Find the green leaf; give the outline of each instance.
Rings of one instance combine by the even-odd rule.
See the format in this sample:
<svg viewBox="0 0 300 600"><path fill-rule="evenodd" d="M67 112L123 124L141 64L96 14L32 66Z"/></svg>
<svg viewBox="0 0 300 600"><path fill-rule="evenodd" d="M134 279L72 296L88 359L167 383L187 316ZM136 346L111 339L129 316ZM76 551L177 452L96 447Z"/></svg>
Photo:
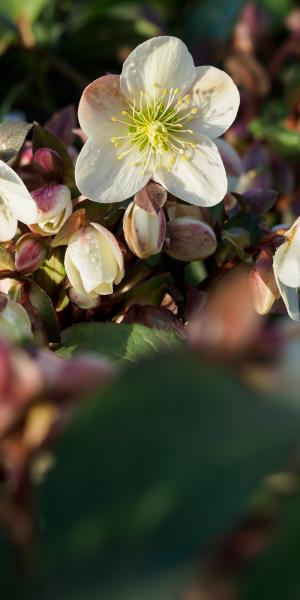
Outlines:
<svg viewBox="0 0 300 600"><path fill-rule="evenodd" d="M80 195L75 183L74 172L74 165L65 145L54 135L36 123L33 129L33 137L32 141L33 147L33 152L42 147L47 147L56 151L59 155L63 164L63 183L68 186L72 194L72 197L76 197Z"/></svg>
<svg viewBox="0 0 300 600"><path fill-rule="evenodd" d="M300 547L299 543L300 535L300 497L298 493L295 497L291 498L287 501L280 519L276 534L272 541L272 545L264 555L254 563L243 579L242 586L241 600L264 600L268 599L277 600L297 600L300 596L300 581L299 577Z"/></svg>
<svg viewBox="0 0 300 600"><path fill-rule="evenodd" d="M120 218L124 212L125 207L124 203L100 204L86 199L78 204L74 211L81 209L85 209L86 215L89 221L98 223L106 227L109 227L115 224Z"/></svg>
<svg viewBox="0 0 300 600"><path fill-rule="evenodd" d="M32 127L32 123L20 122L9 122L5 123L0 123L0 159L7 162L14 158L21 148L29 131Z"/></svg>
<svg viewBox="0 0 300 600"><path fill-rule="evenodd" d="M43 537L41 550L48 573L45 598L100 598L125 600L134 598L172 600L176 597L174 581L165 580L164 595L158 579L189 563L191 567L205 545L226 532L238 521L253 491L265 475L274 470L286 459L299 436L299 412L286 404L281 406L275 401L266 400L248 390L228 370L189 355L175 357L162 357L127 368L116 381L84 403L66 432L56 453L56 465L39 489L40 518L43 525Z"/></svg>
<svg viewBox="0 0 300 600"><path fill-rule="evenodd" d="M175 332L151 329L138 324L125 324L103 323L95 322L97 323L84 323L76 324L62 332L62 345L57 352L60 356L69 357L75 354L88 351L98 352L104 356L116 362L135 362L141 357L161 351L165 351L174 350L180 347L181 343Z"/></svg>
<svg viewBox="0 0 300 600"><path fill-rule="evenodd" d="M25 19L32 23L37 19L41 12L47 5L49 2L49 0L26 0L26 2L23 0L11 0L8 2L5 0L0 0L0 14L4 15L13 21L17 22L21 19L25 20Z"/></svg>
<svg viewBox="0 0 300 600"><path fill-rule="evenodd" d="M47 334L50 342L60 342L60 332L57 319L56 314L54 309L50 298L46 292L36 283L34 281L30 281L30 289L29 296L31 304L36 308L42 320Z"/></svg>
<svg viewBox="0 0 300 600"><path fill-rule="evenodd" d="M63 248L59 247L54 249L51 257L43 263L42 267L35 272L34 277L35 281L51 296L64 279L66 275L63 261L65 252Z"/></svg>
<svg viewBox="0 0 300 600"><path fill-rule="evenodd" d="M278 121L277 119L269 121L267 118L262 117L252 122L250 128L251 131L256 138L260 140L266 140L277 151L288 158L295 160L299 160L300 156L300 132L287 128L282 121Z"/></svg>
<svg viewBox="0 0 300 600"><path fill-rule="evenodd" d="M11 272L15 271L15 265L13 260L9 252L4 249L0 247L0 271L2 275L6 272Z"/></svg>

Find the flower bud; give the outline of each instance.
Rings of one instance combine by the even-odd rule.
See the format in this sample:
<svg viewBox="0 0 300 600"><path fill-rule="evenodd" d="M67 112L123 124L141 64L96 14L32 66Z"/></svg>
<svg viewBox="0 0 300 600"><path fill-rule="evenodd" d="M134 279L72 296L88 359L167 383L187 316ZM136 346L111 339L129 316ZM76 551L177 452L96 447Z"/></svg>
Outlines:
<svg viewBox="0 0 300 600"><path fill-rule="evenodd" d="M159 253L162 248L165 236L166 226L166 221L164 211L160 210L158 214L150 214L138 206L132 201L128 207L124 215L123 222L123 228L125 239L131 251L137 256L144 259Z"/></svg>
<svg viewBox="0 0 300 600"><path fill-rule="evenodd" d="M204 259L211 255L215 252L217 246L217 242L215 234L212 228L207 224L199 220L188 217L182 217L169 221L167 225L166 236L164 249L167 254L173 258L187 262L199 259Z"/></svg>
<svg viewBox="0 0 300 600"><path fill-rule="evenodd" d="M67 275L71 284L79 294L85 295L92 294L107 295L113 293L113 283L117 284L124 278L124 266L123 257L118 242L111 232L102 226L96 223L90 223L74 233L70 239L65 256L65 267Z"/></svg>
<svg viewBox="0 0 300 600"><path fill-rule="evenodd" d="M91 292L90 294L83 294L79 292L74 288L70 288L68 291L69 297L70 299L75 305L84 310L90 310L98 307L100 303L100 296L96 293Z"/></svg>
<svg viewBox="0 0 300 600"><path fill-rule="evenodd" d="M39 166L42 171L49 175L56 176L61 176L63 171L63 166L62 161L58 153L50 148L45 147L43 148L39 148L34 154L33 158L33 162Z"/></svg>
<svg viewBox="0 0 300 600"><path fill-rule="evenodd" d="M44 244L38 236L37 238L34 234L28 233L19 238L16 244L15 262L16 270L21 273L26 274L34 273L44 262L47 256L47 250Z"/></svg>
<svg viewBox="0 0 300 600"><path fill-rule="evenodd" d="M236 187L243 172L243 164L241 159L234 147L227 142L223 139L219 138L215 142L217 146L223 162L226 172L228 182L228 186L227 193L234 191Z"/></svg>
<svg viewBox="0 0 300 600"><path fill-rule="evenodd" d="M264 315L269 313L275 301L280 295L277 287L273 270L273 258L271 253L266 248L260 252L255 265L251 271L249 278L249 285L255 309L259 314Z"/></svg>
<svg viewBox="0 0 300 600"><path fill-rule="evenodd" d="M42 187L30 192L36 203L38 211L38 216L37 223L30 226L31 230L43 236L48 236L57 233L65 222L72 212L72 204L70 191L67 186L60 184L55 184Z"/></svg>
<svg viewBox="0 0 300 600"><path fill-rule="evenodd" d="M27 313L22 305L12 300L7 295L0 293L0 337L11 342L18 342L32 337L32 333L31 324Z"/></svg>

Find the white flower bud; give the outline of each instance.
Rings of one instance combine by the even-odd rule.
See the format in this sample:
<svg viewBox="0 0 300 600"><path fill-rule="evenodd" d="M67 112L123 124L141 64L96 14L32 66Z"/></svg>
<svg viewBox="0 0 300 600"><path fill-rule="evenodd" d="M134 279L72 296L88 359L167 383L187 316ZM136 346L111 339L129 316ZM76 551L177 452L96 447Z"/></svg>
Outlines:
<svg viewBox="0 0 300 600"><path fill-rule="evenodd" d="M70 190L66 185L59 184L44 186L33 191L31 194L37 204L38 214L37 222L29 228L40 235L47 236L52 235L57 233L68 218L72 212L72 204Z"/></svg>
<svg viewBox="0 0 300 600"><path fill-rule="evenodd" d="M123 228L125 239L131 251L137 256L144 259L159 253L162 248L165 236L166 226L166 221L164 211L160 210L158 214L150 214L138 206L132 201L128 207L124 215L123 222Z"/></svg>
<svg viewBox="0 0 300 600"><path fill-rule="evenodd" d="M113 283L117 284L124 278L124 266L123 257L118 242L111 232L102 226L96 223L91 223L80 229L71 236L65 255L65 267L67 275L72 286L78 293L83 295L92 294L107 295L113 293Z"/></svg>

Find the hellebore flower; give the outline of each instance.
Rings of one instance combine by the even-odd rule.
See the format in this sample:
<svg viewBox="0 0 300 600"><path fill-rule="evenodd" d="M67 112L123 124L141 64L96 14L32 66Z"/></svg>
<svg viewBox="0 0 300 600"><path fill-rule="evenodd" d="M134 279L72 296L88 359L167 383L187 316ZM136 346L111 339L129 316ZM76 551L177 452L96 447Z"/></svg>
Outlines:
<svg viewBox="0 0 300 600"><path fill-rule="evenodd" d="M124 63L121 76L111 75L101 77L90 84L84 91L79 105L78 116L81 127L88 138L77 159L75 170L76 183L82 194L97 202L119 202L135 194L151 179L159 183L171 193L189 203L202 206L212 206L221 201L226 194L227 184L225 169L217 147L212 140L222 135L234 121L239 105L239 93L231 78L225 72L210 66L195 67L191 56L183 42L175 37L162 36L148 40L137 47L128 57Z"/></svg>
<svg viewBox="0 0 300 600"><path fill-rule="evenodd" d="M36 205L28 190L19 176L11 167L4 162L0 160L0 242L12 240L16 233L18 220L27 225L36 222L37 216L37 210Z"/></svg>
<svg viewBox="0 0 300 600"><path fill-rule="evenodd" d="M273 259L273 266L276 282L290 318L296 321L300 320L299 307L299 297L298 290L300 287L300 216L285 234L287 241L278 247Z"/></svg>
<svg viewBox="0 0 300 600"><path fill-rule="evenodd" d="M120 248L116 239L111 232L102 226L96 223L91 223L80 229L71 236L65 255L65 267L68 278L72 286L79 294L88 295L94 299L98 295L107 295L112 293L113 289L113 283L118 284L124 276L124 268L123 257Z"/></svg>
<svg viewBox="0 0 300 600"><path fill-rule="evenodd" d="M0 337L10 341L11 342L19 342L25 339L32 338L31 322L25 309L22 305L10 299L8 295L1 293L0 296Z"/></svg>
<svg viewBox="0 0 300 600"><path fill-rule="evenodd" d="M137 256L144 259L159 253L161 251L165 237L166 227L166 220L164 212L162 209L155 215L149 213L138 206L132 201L129 205L123 217L123 226L124 236L127 243L132 252Z"/></svg>
<svg viewBox="0 0 300 600"><path fill-rule="evenodd" d="M54 184L41 187L31 192L32 196L36 203L38 214L35 224L30 227L31 230L43 236L49 236L57 233L72 213L72 208L71 194L69 189L67 186L60 184Z"/></svg>

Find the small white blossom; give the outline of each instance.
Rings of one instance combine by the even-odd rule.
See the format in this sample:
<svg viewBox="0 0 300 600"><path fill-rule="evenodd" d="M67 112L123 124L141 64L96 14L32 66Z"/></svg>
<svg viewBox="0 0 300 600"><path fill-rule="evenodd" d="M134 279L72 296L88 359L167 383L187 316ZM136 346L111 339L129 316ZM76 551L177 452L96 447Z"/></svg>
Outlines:
<svg viewBox="0 0 300 600"><path fill-rule="evenodd" d="M274 256L273 263L274 273L277 285L290 317L294 320L298 321L300 319L299 308L300 269L300 216L286 233L286 237L287 241L278 247Z"/></svg>
<svg viewBox="0 0 300 600"><path fill-rule="evenodd" d="M37 210L35 202L21 179L15 171L8 165L4 162L0 160L0 242L12 240L16 233L18 220L27 225L34 223L37 219Z"/></svg>
<svg viewBox="0 0 300 600"><path fill-rule="evenodd" d="M91 223L80 229L71 236L65 255L65 267L68 278L75 291L83 296L89 295L91 299L95 298L99 295L107 295L113 293L113 283L118 284L124 276L124 270L123 257L120 248L116 239L111 232L102 226L96 223Z"/></svg>
<svg viewBox="0 0 300 600"><path fill-rule="evenodd" d="M203 206L213 206L223 199L227 190L227 181L224 166L214 139L222 135L234 121L239 105L239 93L231 78L223 71L210 66L195 67L191 55L182 41L174 37L162 36L148 40L137 47L124 62L121 76L111 75L100 77L85 89L80 102L78 115L81 128L88 138L77 159L75 174L77 185L82 194L97 202L118 202L135 195L151 178L174 195L192 204Z"/></svg>

